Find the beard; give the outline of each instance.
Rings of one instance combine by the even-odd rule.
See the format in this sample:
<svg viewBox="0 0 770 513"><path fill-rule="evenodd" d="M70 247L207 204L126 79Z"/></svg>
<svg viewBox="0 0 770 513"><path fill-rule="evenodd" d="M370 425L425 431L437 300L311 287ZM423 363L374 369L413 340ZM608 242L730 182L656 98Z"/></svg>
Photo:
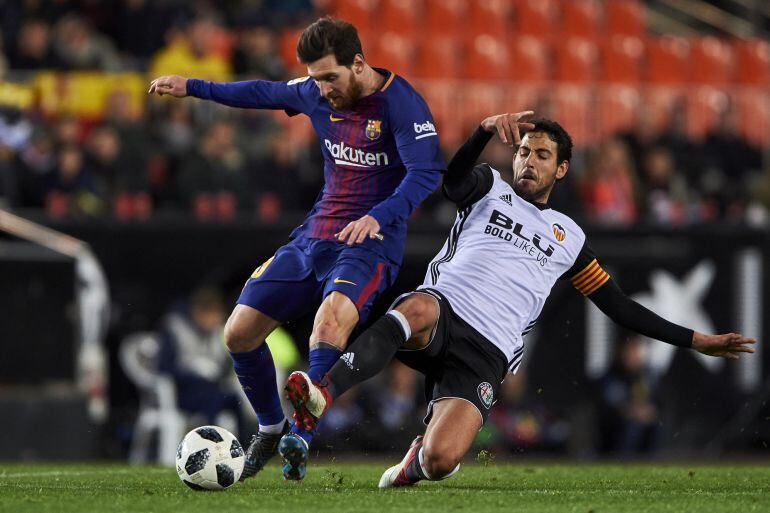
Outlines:
<svg viewBox="0 0 770 513"><path fill-rule="evenodd" d="M363 85L352 76L348 87L342 96L337 97L332 100L328 100L332 107L338 110L346 110L351 108L361 96L363 89Z"/></svg>
<svg viewBox="0 0 770 513"><path fill-rule="evenodd" d="M514 190L519 196L528 201L541 203L546 201L542 197L547 197L550 190L556 182L549 184L532 184L529 180L522 182L526 185L521 185L522 181L518 180L513 184Z"/></svg>

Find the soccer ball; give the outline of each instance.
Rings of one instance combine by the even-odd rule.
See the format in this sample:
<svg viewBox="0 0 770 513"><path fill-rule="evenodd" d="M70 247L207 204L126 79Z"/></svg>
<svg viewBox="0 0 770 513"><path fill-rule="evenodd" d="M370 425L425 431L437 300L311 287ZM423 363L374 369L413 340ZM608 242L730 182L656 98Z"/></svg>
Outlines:
<svg viewBox="0 0 770 513"><path fill-rule="evenodd" d="M244 451L238 440L227 430L217 426L204 426L193 429L185 436L178 446L176 457L176 470L183 483L195 490L222 490L231 486L239 480L244 467L245 460Z"/></svg>

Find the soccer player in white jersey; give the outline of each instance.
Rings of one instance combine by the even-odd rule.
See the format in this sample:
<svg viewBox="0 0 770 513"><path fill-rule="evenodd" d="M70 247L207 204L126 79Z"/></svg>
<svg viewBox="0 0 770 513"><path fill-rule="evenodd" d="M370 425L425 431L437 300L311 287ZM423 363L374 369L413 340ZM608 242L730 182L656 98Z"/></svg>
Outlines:
<svg viewBox="0 0 770 513"><path fill-rule="evenodd" d="M739 352L751 353L754 341L738 334L706 335L668 322L626 296L597 261L580 227L568 216L550 209L547 203L554 184L568 173L572 146L570 137L559 124L548 120L525 121L532 112L487 117L451 160L443 182L444 195L457 205L458 214L445 245L430 264L423 285L397 299L391 310L362 334L319 383L312 382L305 373L295 372L287 379L286 392L294 407L297 421L311 428L336 397L383 369L394 356L426 375L427 414L425 434L416 438L401 462L385 471L379 483L380 488L412 485L421 480L441 480L454 474L488 415L505 375L518 369L524 350L522 337L533 325L557 279L569 279L576 288L618 324L653 338L714 356L737 360ZM488 164L473 165L494 133L516 150L513 160L513 183L508 183ZM520 140L520 129L527 132Z"/></svg>

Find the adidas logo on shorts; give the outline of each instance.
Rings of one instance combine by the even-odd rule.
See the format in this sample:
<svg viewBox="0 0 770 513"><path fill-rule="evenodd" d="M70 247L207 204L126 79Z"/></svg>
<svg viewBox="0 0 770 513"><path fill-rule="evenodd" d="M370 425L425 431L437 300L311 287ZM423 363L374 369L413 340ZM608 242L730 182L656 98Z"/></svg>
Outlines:
<svg viewBox="0 0 770 513"><path fill-rule="evenodd" d="M499 199L500 199L510 206L512 206L512 199L510 194L504 194L499 197Z"/></svg>

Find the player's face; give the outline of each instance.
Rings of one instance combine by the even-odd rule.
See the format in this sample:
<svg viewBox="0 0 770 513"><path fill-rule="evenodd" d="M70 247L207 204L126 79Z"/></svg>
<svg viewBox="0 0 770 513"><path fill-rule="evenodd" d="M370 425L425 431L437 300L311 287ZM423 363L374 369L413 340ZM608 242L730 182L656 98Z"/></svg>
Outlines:
<svg viewBox="0 0 770 513"><path fill-rule="evenodd" d="M566 174L568 167L568 162L557 163L557 143L549 138L545 132L529 132L523 138L518 150L513 159L513 186L515 191L524 198L533 201L546 203L555 182Z"/></svg>
<svg viewBox="0 0 770 513"><path fill-rule="evenodd" d="M330 54L307 65L308 74L318 86L321 94L330 104L334 109L343 110L351 108L360 97L363 89L361 82L357 79L356 74L362 61L357 58L351 67L339 65L334 55Z"/></svg>

